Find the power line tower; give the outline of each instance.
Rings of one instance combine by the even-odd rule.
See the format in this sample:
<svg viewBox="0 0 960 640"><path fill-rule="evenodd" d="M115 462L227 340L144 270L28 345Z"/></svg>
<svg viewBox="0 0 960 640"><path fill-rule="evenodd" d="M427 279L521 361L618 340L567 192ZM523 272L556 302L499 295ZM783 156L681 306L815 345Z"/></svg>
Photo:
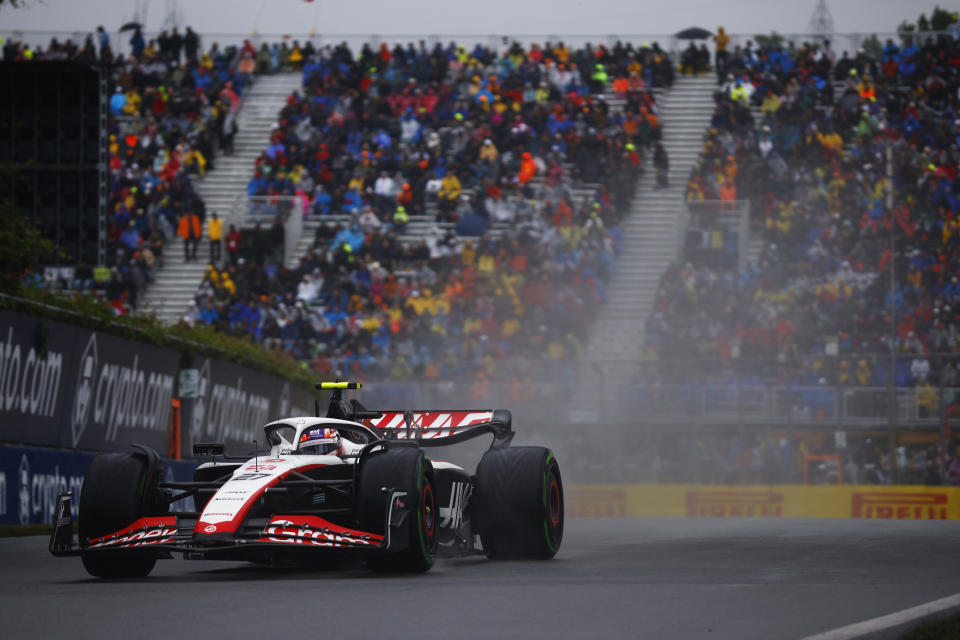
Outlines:
<svg viewBox="0 0 960 640"><path fill-rule="evenodd" d="M818 0L809 25L810 32L815 35L818 40L826 40L832 37L834 30L834 24L831 12L827 6L826 0Z"/></svg>
<svg viewBox="0 0 960 640"><path fill-rule="evenodd" d="M163 23L163 30L169 30L181 26L184 17L182 9L180 7L178 0L166 0L166 14Z"/></svg>
<svg viewBox="0 0 960 640"><path fill-rule="evenodd" d="M134 4L134 11L132 21L138 22L143 25L146 25L147 16L150 4L150 0L137 0Z"/></svg>

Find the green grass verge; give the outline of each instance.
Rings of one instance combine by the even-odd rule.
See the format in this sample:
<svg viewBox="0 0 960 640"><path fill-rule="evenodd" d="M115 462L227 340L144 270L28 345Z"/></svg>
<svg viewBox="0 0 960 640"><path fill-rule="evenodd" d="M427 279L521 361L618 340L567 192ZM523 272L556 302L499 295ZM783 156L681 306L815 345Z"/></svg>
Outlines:
<svg viewBox="0 0 960 640"><path fill-rule="evenodd" d="M29 536L44 535L49 537L52 527L48 524L36 524L32 525L0 525L0 538Z"/></svg>

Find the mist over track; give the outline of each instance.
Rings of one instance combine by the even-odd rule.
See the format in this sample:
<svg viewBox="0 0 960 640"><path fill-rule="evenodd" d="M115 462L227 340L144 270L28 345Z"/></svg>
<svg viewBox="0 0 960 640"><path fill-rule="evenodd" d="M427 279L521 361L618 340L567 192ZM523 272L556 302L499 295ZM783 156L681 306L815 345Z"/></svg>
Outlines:
<svg viewBox="0 0 960 640"><path fill-rule="evenodd" d="M483 559L441 560L428 575L380 577L356 562L323 569L291 569L179 559L160 561L150 578L113 583L89 578L78 559L50 557L45 536L0 539L0 611L4 638L112 638L122 631L140 638L202 637L206 639L311 635L344 638L379 637L550 637L713 638L748 639L797 638L883 615L958 592L960 521L741 519L570 519L559 556L548 562L490 562Z"/></svg>

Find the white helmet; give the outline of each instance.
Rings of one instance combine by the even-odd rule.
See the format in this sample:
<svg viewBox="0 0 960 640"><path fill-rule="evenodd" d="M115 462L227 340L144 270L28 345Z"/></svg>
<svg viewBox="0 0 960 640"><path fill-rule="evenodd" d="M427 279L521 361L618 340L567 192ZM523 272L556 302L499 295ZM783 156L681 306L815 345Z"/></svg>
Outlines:
<svg viewBox="0 0 960 640"><path fill-rule="evenodd" d="M303 454L316 455L333 455L339 452L341 445L341 438L337 429L326 427L319 427L305 430L301 435L298 447L298 452Z"/></svg>

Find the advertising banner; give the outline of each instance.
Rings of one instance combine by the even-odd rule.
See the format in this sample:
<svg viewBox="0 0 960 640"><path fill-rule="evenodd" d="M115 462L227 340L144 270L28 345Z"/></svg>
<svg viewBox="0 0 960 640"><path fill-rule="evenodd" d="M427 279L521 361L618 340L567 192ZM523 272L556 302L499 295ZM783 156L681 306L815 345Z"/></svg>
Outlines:
<svg viewBox="0 0 960 640"><path fill-rule="evenodd" d="M804 517L883 519L960 519L960 488L951 487L859 485L814 485L731 486L682 485L583 485L568 487L565 494L567 513L572 517Z"/></svg>
<svg viewBox="0 0 960 640"><path fill-rule="evenodd" d="M0 446L0 524L45 524L53 521L57 493L64 491L73 491L73 517L77 518L77 509L85 472L94 454L35 448ZM164 476L167 481L187 481L192 479L193 470L198 464L193 461L174 461L164 460ZM175 509L184 510L192 508L192 503L187 499L174 504Z"/></svg>
<svg viewBox="0 0 960 640"><path fill-rule="evenodd" d="M125 450L130 443L137 442L150 445L159 451L166 451L169 441L169 414L179 362L179 353L99 333L78 331L77 355L74 362L75 368L67 370L75 379L72 405L67 407L63 417L69 422L69 430L63 428L59 446L84 450Z"/></svg>
<svg viewBox="0 0 960 640"><path fill-rule="evenodd" d="M76 374L74 351L77 330L73 327L54 323L41 324L36 318L0 310L0 440L52 446L60 446L62 427L69 427L63 417L67 411L68 401L73 399Z"/></svg>
<svg viewBox="0 0 960 640"><path fill-rule="evenodd" d="M49 447L85 451L124 451L132 443L143 443L164 454L170 449L171 400L175 398L178 379L188 383L179 389L182 402L180 442L182 457L191 457L194 441L219 441L241 454L254 450L253 439L263 446L263 425L278 418L314 414L312 392L282 379L214 358L196 359L192 366L181 370L180 352L15 312L0 311L0 442L19 445Z"/></svg>
<svg viewBox="0 0 960 640"><path fill-rule="evenodd" d="M169 412L179 361L179 353L77 327L10 312L0 312L0 441L92 451L125 449L132 441L146 444L165 452L169 439Z"/></svg>

